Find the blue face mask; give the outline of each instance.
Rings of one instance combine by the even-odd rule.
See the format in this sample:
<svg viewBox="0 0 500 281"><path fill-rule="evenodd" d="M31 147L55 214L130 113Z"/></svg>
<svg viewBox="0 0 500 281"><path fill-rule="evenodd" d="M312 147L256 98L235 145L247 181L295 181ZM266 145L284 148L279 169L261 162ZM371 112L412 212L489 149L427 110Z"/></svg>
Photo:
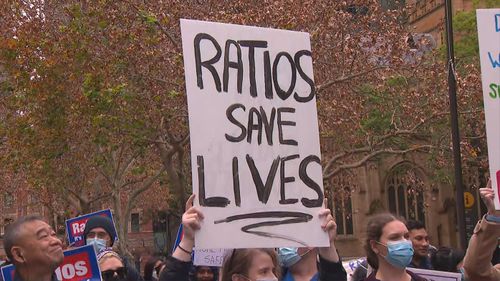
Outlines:
<svg viewBox="0 0 500 281"><path fill-rule="evenodd" d="M413 257L414 252L412 242L407 240L400 240L402 241L390 242L386 245L381 243L377 241L377 243L387 247L388 252L386 257L385 255L384 257L388 263L398 268L406 268L410 264Z"/></svg>
<svg viewBox="0 0 500 281"><path fill-rule="evenodd" d="M96 253L97 254L106 248L106 240L97 238L89 238L87 239L86 240L86 244L89 245L93 245L94 249Z"/></svg>
<svg viewBox="0 0 500 281"><path fill-rule="evenodd" d="M297 263L301 258L301 257L298 253L298 248L287 247L283 247L278 249L278 257L280 265L283 267L289 268L290 267Z"/></svg>

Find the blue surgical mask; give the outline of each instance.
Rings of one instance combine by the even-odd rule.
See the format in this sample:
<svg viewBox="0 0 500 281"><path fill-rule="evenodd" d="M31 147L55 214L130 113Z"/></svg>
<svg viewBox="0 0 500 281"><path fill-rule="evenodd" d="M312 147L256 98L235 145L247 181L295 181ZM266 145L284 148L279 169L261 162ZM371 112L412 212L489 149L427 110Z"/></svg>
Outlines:
<svg viewBox="0 0 500 281"><path fill-rule="evenodd" d="M90 238L86 239L86 244L89 245L93 245L94 249L96 253L97 254L106 248L107 241L103 239L95 238Z"/></svg>
<svg viewBox="0 0 500 281"><path fill-rule="evenodd" d="M289 268L290 267L297 263L301 258L301 257L298 253L298 248L286 247L282 247L284 248L278 248L278 257L280 265L283 267Z"/></svg>
<svg viewBox="0 0 500 281"><path fill-rule="evenodd" d="M414 252L412 242L408 240L404 239L399 241L392 242L388 242L387 245L377 242L382 245L387 247L387 252L388 250L387 256L384 256L387 262L396 267L401 268L406 268L410 264L413 257Z"/></svg>

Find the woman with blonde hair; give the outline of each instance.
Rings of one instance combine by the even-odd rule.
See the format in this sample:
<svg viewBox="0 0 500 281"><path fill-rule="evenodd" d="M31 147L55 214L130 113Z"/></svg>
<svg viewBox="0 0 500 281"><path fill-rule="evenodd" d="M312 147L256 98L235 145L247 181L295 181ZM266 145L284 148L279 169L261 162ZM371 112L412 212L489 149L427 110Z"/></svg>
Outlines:
<svg viewBox="0 0 500 281"><path fill-rule="evenodd" d="M115 252L110 248L109 248L100 252L97 256L97 258L103 281L139 281L131 275L130 275L126 266L122 258Z"/></svg>

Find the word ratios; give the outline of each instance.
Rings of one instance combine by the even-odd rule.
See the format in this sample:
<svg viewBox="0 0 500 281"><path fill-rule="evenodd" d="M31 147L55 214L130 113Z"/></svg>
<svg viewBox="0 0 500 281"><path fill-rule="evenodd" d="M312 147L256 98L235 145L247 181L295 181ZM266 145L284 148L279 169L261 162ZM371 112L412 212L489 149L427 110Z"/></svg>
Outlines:
<svg viewBox="0 0 500 281"><path fill-rule="evenodd" d="M309 50L301 50L292 55L285 51L277 53L272 59L268 50L268 42L260 40L226 40L223 52L221 46L214 37L205 33L200 33L195 36L194 41L195 62L196 66L197 85L200 89L204 89L204 82L203 68L209 71L212 77L217 92L228 92L229 76L229 69L237 70L236 79L237 90L241 95L244 76L244 66L242 52L242 48L248 48L248 67L247 71L250 86L249 90L251 97L258 97L256 75L263 75L264 87L264 96L268 99L274 99L274 90L278 97L284 100L288 99L293 94L294 99L298 102L304 103L312 100L315 95L315 88L312 75L305 72L301 63L302 56L311 57L312 55ZM280 85L279 78L279 64L287 64L290 70L286 74L290 76L290 81L285 85ZM299 94L294 90L299 76L310 88L309 93L305 94ZM202 49L202 41L212 45L215 50L215 54L208 59L206 53L214 53L204 44ZM222 79L222 84L220 74L215 66L221 59L223 64ZM263 61L256 62L256 52L263 52ZM256 70L256 66L263 66L263 74ZM237 57L232 61L230 57Z"/></svg>

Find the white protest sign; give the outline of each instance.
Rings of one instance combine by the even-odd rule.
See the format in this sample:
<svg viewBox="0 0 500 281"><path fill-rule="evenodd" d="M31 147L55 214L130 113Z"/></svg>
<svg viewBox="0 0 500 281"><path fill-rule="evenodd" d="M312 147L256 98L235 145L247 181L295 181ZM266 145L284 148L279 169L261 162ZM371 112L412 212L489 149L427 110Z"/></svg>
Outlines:
<svg viewBox="0 0 500 281"><path fill-rule="evenodd" d="M194 251L195 251L194 257L193 264L197 266L205 266L218 267L222 267L224 260L224 258L229 250L223 249L196 249L195 247Z"/></svg>
<svg viewBox="0 0 500 281"><path fill-rule="evenodd" d="M428 281L460 281L462 280L461 275L461 273L457 273L447 272L442 271L428 270L413 268L405 268L408 270L416 274L421 277L425 278Z"/></svg>
<svg viewBox="0 0 500 281"><path fill-rule="evenodd" d="M490 173L493 188L495 192L495 198L494 202L497 210L500 210L500 203L499 199L500 189L500 9L477 9L477 21L482 80L483 93L485 112L488 153Z"/></svg>
<svg viewBox="0 0 500 281"><path fill-rule="evenodd" d="M196 246L201 249L214 248L242 248L296 246L329 246L327 234L321 229L318 215L323 203L323 190L315 91L309 37L307 33L181 19L181 27L189 116L193 189L197 196L194 204L200 207L205 216L201 230L196 232Z"/></svg>

